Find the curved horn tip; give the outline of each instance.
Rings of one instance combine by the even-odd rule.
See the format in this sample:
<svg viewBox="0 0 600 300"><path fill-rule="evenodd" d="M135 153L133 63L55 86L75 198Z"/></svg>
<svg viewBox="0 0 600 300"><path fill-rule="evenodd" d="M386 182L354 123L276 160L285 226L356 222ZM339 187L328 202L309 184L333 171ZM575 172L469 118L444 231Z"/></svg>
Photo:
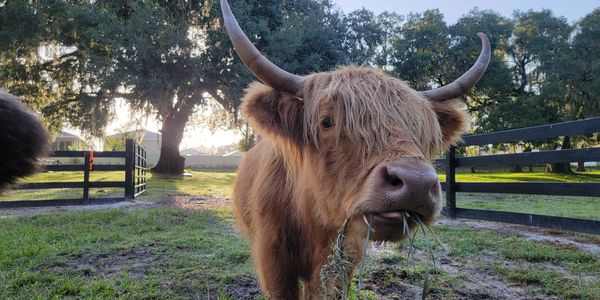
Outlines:
<svg viewBox="0 0 600 300"><path fill-rule="evenodd" d="M239 25L229 6L227 0L220 0L221 8L224 20L224 25L236 52L242 61L255 76L267 85L275 89L295 96L302 97L304 83L305 77L290 73L278 67L261 54L248 38Z"/></svg>
<svg viewBox="0 0 600 300"><path fill-rule="evenodd" d="M481 78L485 72L491 58L491 47L487 35L482 32L478 32L477 35L481 39L482 45L482 49L474 65L465 73L453 82L445 86L427 91L422 91L421 95L433 101L442 101L461 97L474 87L475 85Z"/></svg>
<svg viewBox="0 0 600 300"><path fill-rule="evenodd" d="M485 33L481 32L478 32L477 35L481 40L483 49L482 48L482 52L487 49L488 50L490 50L491 46L490 47L490 42L488 37Z"/></svg>

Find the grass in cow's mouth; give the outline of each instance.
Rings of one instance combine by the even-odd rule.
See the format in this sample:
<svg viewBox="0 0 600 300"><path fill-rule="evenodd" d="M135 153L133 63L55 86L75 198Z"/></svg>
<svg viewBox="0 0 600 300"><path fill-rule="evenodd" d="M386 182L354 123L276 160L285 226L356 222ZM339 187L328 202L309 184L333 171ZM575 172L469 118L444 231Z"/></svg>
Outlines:
<svg viewBox="0 0 600 300"><path fill-rule="evenodd" d="M331 253L328 257L327 262L322 268L320 273L321 283L321 288L326 299L348 299L348 289L351 279L349 275L353 268L350 256L344 249L344 243L346 239L346 232L350 218L347 218L339 230L336 238L331 247ZM436 265L434 253L429 240L429 232L441 246L445 249L444 245L430 226L422 221L418 214L412 214L407 211L402 211L403 217L403 234L408 237L408 253L407 262L412 263L416 262L410 259L412 253L416 248L414 243L419 230L422 232L425 243L425 247L430 254L429 259L426 263L422 294L422 299L426 299L431 283L430 275L432 266L435 270ZM367 226L367 231L364 243L364 250L358 273L358 282L356 294L358 299L363 286L362 281L364 268L368 255L370 235L373 230L371 220L365 215L362 216ZM417 227L412 236L410 233L410 224L415 223Z"/></svg>

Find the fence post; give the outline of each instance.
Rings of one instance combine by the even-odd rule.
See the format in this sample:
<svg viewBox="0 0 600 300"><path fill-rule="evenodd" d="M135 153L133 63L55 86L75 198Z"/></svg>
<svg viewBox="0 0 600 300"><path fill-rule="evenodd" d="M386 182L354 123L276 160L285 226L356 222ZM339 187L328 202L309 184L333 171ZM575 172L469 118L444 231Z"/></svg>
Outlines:
<svg viewBox="0 0 600 300"><path fill-rule="evenodd" d="M125 200L134 200L134 181L133 177L134 167L135 151L135 147L133 139L126 139L125 160Z"/></svg>
<svg viewBox="0 0 600 300"><path fill-rule="evenodd" d="M456 218L456 197L455 174L455 166L456 150L455 146L451 146L446 154L446 189L445 193L446 197L446 215L451 218Z"/></svg>
<svg viewBox="0 0 600 300"><path fill-rule="evenodd" d="M84 152L84 169L83 190L83 202L86 206L90 204L89 193L89 187L90 167L90 153L91 152L88 151Z"/></svg>

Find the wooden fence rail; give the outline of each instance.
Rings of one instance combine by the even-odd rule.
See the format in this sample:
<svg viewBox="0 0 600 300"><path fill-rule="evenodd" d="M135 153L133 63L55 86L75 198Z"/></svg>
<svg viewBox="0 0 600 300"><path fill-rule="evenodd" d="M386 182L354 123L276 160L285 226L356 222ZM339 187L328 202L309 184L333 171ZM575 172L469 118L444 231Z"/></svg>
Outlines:
<svg viewBox="0 0 600 300"><path fill-rule="evenodd" d="M500 193L525 194L575 196L600 197L600 182L574 183L542 182L498 183L464 182L456 182L456 167L471 167L513 165L526 165L550 163L565 163L585 161L600 161L600 148L575 149L551 151L531 152L515 154L490 155L475 157L456 157L456 151L458 147L527 141L567 136L585 135L600 132L600 118L591 118L585 120L568 122L468 136L464 137L463 142L456 147L451 147L447 153L445 159L437 160L436 165L446 168L446 182L441 185L446 194L446 206L443 213L452 218L466 218L504 222L550 228L563 229L596 234L600 234L600 221L569 218L510 212L458 208L456 204L456 193L460 192L479 193Z"/></svg>
<svg viewBox="0 0 600 300"><path fill-rule="evenodd" d="M83 172L83 179L79 182L66 182L62 181L51 182L25 183L18 185L17 189L22 190L65 189L82 189L82 197L77 199L30 200L0 201L0 208L33 207L70 205L81 205L113 203L133 199L146 191L146 178L147 166L145 149L131 139L126 139L126 151L55 151L48 156L54 158L83 158L83 164L63 165L44 165L44 171L63 172ZM90 181L90 172L105 172L107 171L121 171L125 173L125 181ZM93 188L120 188L124 189L123 196L95 198L90 197L89 191ZM93 163L94 158L123 158L126 162L122 165L97 165Z"/></svg>

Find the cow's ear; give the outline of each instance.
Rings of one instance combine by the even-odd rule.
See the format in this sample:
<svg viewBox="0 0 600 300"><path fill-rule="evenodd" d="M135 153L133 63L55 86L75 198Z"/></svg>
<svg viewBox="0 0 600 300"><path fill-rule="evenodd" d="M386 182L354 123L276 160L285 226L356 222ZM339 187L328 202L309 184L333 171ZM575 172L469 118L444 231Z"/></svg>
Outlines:
<svg viewBox="0 0 600 300"><path fill-rule="evenodd" d="M455 144L460 140L460 136L466 131L468 130L469 124L469 116L467 112L466 107L460 99L453 99L455 100L441 101L435 101L431 102L438 119L441 129L443 137L442 138L443 149L447 148L451 145Z"/></svg>
<svg viewBox="0 0 600 300"><path fill-rule="evenodd" d="M302 100L284 93L275 90L262 84L255 82L249 86L243 99L242 106L242 111L244 115L258 132L262 135L266 135L278 140L282 139L296 143L302 143L303 139L303 111L304 105Z"/></svg>

